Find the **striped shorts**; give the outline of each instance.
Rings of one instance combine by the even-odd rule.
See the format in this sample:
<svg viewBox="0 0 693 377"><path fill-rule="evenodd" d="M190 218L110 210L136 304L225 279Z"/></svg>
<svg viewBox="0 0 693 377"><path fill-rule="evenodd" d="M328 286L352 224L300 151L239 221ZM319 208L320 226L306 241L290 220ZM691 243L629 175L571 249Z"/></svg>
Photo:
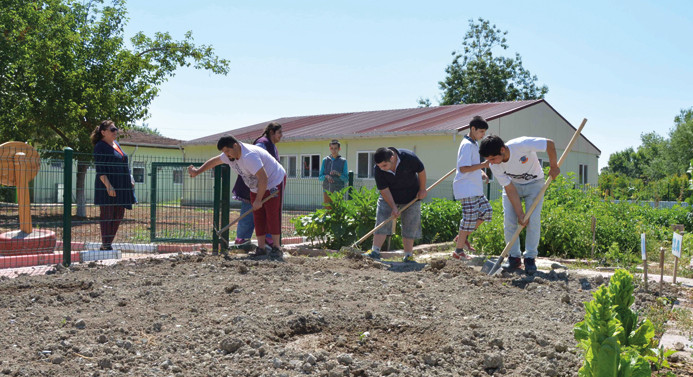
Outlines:
<svg viewBox="0 0 693 377"><path fill-rule="evenodd" d="M471 232L475 230L477 221L478 220L490 221L492 218L492 208L485 196L475 196L473 197L462 198L460 201L463 207L463 218L460 222L459 231Z"/></svg>

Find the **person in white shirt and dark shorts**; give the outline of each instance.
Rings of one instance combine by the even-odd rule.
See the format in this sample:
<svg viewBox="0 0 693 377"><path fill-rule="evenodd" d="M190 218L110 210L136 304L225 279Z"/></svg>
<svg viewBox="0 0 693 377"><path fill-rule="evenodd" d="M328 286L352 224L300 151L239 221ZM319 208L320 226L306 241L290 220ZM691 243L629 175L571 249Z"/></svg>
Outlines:
<svg viewBox="0 0 693 377"><path fill-rule="evenodd" d="M455 199L460 201L463 207L463 217L460 222L458 235L456 239L456 249L452 255L455 259L469 259L465 252L476 252L469 242L468 237L482 222L492 220L492 208L483 193L483 181L488 182L488 178L482 169L489 167L488 161L481 162L478 143L484 136L488 128L487 122L480 116L475 116L469 123L469 132L461 141L457 157L457 169L453 184L453 190Z"/></svg>

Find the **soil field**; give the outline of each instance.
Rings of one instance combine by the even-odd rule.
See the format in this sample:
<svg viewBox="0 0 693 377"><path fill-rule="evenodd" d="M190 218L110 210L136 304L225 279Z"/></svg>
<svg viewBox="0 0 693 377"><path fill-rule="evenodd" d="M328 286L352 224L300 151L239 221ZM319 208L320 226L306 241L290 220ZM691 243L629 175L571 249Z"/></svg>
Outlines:
<svg viewBox="0 0 693 377"><path fill-rule="evenodd" d="M437 259L427 264L390 262L380 263L364 258L313 258L286 256L283 260L254 260L238 254L226 257L206 254L126 261L109 267L94 263L59 270L47 276L24 276L0 281L0 373L13 376L294 376L576 376L582 360L572 334L573 325L584 318L583 302L590 300L592 291L609 280L599 277L586 278L561 269L529 276L519 273L491 278L457 260ZM637 291L635 307L642 308L651 305L656 297Z"/></svg>

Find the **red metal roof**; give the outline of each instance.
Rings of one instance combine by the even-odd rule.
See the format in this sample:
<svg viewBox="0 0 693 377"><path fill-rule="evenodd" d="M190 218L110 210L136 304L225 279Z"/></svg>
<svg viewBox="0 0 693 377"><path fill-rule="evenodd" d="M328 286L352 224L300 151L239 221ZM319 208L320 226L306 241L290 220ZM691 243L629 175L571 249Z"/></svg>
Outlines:
<svg viewBox="0 0 693 377"><path fill-rule="evenodd" d="M143 132L131 129L127 130L123 130L118 139L118 142L123 145L131 145L152 146L173 148L177 148L181 145L182 141L180 140Z"/></svg>
<svg viewBox="0 0 693 377"><path fill-rule="evenodd" d="M500 117L544 101L545 100L528 100L523 101L454 105L433 107L359 112L336 114L289 117L281 118L204 137L184 142L183 145L202 144L215 144L221 136L230 134L242 141L252 141L262 134L266 125L272 121L280 123L282 127L284 141L300 139L322 139L360 137L367 137L372 134L377 135L392 133L404 134L409 133L453 133L468 125L474 115L479 115L489 120Z"/></svg>

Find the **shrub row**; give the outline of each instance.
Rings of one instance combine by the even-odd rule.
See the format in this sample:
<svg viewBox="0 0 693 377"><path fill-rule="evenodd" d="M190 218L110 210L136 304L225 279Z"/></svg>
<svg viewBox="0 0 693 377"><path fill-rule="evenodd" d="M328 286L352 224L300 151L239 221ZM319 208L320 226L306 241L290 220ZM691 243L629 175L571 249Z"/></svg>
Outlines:
<svg viewBox="0 0 693 377"><path fill-rule="evenodd" d="M649 240L648 247L655 248L655 242L670 240L672 236L671 224L683 224L688 232L693 231L693 214L690 209L677 206L670 209L656 209L626 202L616 203L602 199L597 191L584 191L576 189L569 172L569 177L559 176L547 190L543 206L541 239L539 249L540 255L577 258L590 256L592 248L592 216L596 217L595 240L595 255L604 255L615 246L622 252L639 253L640 233L646 233ZM343 200L344 192L332 194L332 209L321 209L313 213L293 220L297 234L307 237L321 246L334 249L351 244L374 227L378 191L363 188L351 191L352 200ZM452 241L458 231L459 222L462 217L461 203L450 200L435 198L422 204L422 224L423 236L417 243L426 243ZM477 249L486 254L498 254L504 249L503 215L501 199L490 202L494 212L492 221L483 224L470 238ZM365 240L361 246L365 249L370 248L371 240ZM392 239L397 247L401 246L401 239L397 236ZM693 238L684 239L684 248L693 242ZM523 243L524 231L520 238Z"/></svg>

